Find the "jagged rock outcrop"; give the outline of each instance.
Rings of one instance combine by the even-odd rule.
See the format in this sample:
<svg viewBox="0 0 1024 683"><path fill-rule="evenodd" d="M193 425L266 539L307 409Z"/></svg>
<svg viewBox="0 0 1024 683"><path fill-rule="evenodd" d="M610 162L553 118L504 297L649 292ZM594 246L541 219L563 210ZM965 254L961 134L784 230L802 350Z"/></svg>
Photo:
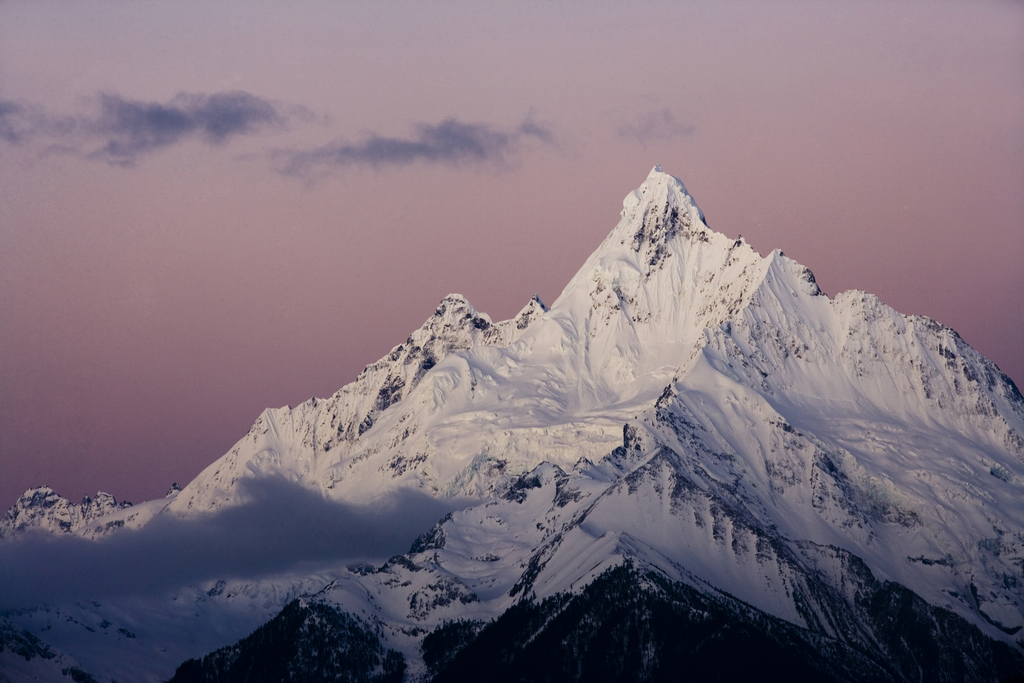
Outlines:
<svg viewBox="0 0 1024 683"><path fill-rule="evenodd" d="M75 532L88 528L95 522L111 513L131 507L131 502L126 501L118 502L110 493L98 492L94 498L85 495L81 504L76 504L59 495L49 487L43 486L25 492L0 522L0 540L9 539L28 531L41 531L61 534ZM101 528L109 520L100 523Z"/></svg>

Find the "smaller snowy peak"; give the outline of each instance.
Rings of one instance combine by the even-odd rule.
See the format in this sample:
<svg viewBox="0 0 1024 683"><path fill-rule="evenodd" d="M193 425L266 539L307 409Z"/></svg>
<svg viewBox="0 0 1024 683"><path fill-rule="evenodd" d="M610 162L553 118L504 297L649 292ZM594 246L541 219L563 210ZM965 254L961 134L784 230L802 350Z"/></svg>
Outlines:
<svg viewBox="0 0 1024 683"><path fill-rule="evenodd" d="M549 310L536 293L514 318L494 323L487 314L478 312L464 296L451 293L440 302L433 316L418 330L412 334L406 344L419 344L424 347L437 347L435 355L440 358L455 350L464 350L478 345L503 347L515 341L521 333L535 320Z"/></svg>
<svg viewBox="0 0 1024 683"><path fill-rule="evenodd" d="M506 346L518 337L518 332L526 328L537 317L548 310L536 295L530 301L513 319L494 323L487 314L478 312L465 297L459 294L450 294L441 300L434 313L419 329L412 333L404 345L396 346L390 354L366 369L394 360L406 350L421 349L430 365L427 369L453 351L469 349L474 346Z"/></svg>
<svg viewBox="0 0 1024 683"><path fill-rule="evenodd" d="M811 296L825 296L820 288L812 271L805 266L786 256L782 250L776 249L768 256L769 266L769 272L766 278L771 278L773 274L780 274L792 283L797 283L801 293ZM742 241L741 237L736 241Z"/></svg>
<svg viewBox="0 0 1024 683"><path fill-rule="evenodd" d="M531 323L548 310L536 295L513 319L494 324L487 314L478 312L464 296L450 293L438 305L433 315L401 345L394 348L388 355L365 369L353 384L345 387L339 395L360 389L376 395L358 425L350 424L345 432L350 438L360 436L372 426L379 414L408 394L431 368L451 353L466 350L476 346L506 346L515 341Z"/></svg>
<svg viewBox="0 0 1024 683"><path fill-rule="evenodd" d="M346 404L356 409L357 420L348 419L346 424L338 424L339 434L346 440L353 441L371 428L379 414L406 396L419 382L426 373L451 352L470 348L478 344L488 344L505 341L505 331L491 322L489 316L478 312L463 295L449 294L440 301L432 316L403 343L393 348L389 354L364 369L353 383L345 387L332 398L332 402Z"/></svg>
<svg viewBox="0 0 1024 683"><path fill-rule="evenodd" d="M25 492L0 522L0 540L10 539L27 531L34 530L58 534L75 532L101 517L115 511L131 507L131 503L127 501L119 502L110 493L98 492L94 498L85 495L81 504L76 504L58 494L46 485Z"/></svg>
<svg viewBox="0 0 1024 683"><path fill-rule="evenodd" d="M488 330L491 326L491 319L485 314L479 313L464 296L457 294L449 294L440 301L434 313L410 338L410 343L422 341L458 344L463 343L472 343L472 338L480 332Z"/></svg>
<svg viewBox="0 0 1024 683"><path fill-rule="evenodd" d="M175 482L171 484L164 498L175 496L182 490L179 484Z"/></svg>
<svg viewBox="0 0 1024 683"><path fill-rule="evenodd" d="M535 320L549 310L536 293L530 301L511 321L514 325L515 329L521 331L526 329Z"/></svg>
<svg viewBox="0 0 1024 683"><path fill-rule="evenodd" d="M7 539L29 529L41 529L59 533L71 531L76 520L75 505L58 494L47 485L25 491L13 507L9 509L0 525L0 538Z"/></svg>
<svg viewBox="0 0 1024 683"><path fill-rule="evenodd" d="M476 347L504 347L514 342L549 310L538 296L533 296L514 318L495 323L486 314L478 312L463 295L449 294L440 301L431 316L401 344L379 360L365 367L355 380L326 400L313 398L294 408L267 409L229 453L212 464L170 502L169 509L177 514L192 510L213 510L238 500L237 481L255 474L274 474L328 488L334 487L333 469L349 463L349 457L389 409L409 396L431 370L450 354Z"/></svg>
<svg viewBox="0 0 1024 683"><path fill-rule="evenodd" d="M118 502L113 495L105 492L97 492L95 499L88 496L83 497L83 501L80 507L83 517L83 522L87 522L116 510L127 508L132 506L132 502L126 501Z"/></svg>
<svg viewBox="0 0 1024 683"><path fill-rule="evenodd" d="M903 395L915 395L929 411L928 420L934 420L937 412L957 421L956 430L962 432L971 424L987 436L999 434L1003 441L1002 446L1024 459L1024 400L1015 384L993 363L967 344L953 329L924 316L904 316L873 295L856 289L836 295L833 305L847 330L840 357L849 372L868 378L891 378L897 375Z"/></svg>

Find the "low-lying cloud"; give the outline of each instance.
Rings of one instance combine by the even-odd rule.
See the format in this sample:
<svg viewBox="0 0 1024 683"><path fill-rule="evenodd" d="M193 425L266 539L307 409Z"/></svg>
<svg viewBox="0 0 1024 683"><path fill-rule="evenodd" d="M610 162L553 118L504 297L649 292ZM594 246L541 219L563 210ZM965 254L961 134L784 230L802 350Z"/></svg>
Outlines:
<svg viewBox="0 0 1024 683"><path fill-rule="evenodd" d="M280 173L307 177L328 172L335 168L360 165L377 166L403 166L416 162L437 163L451 165L472 162L506 163L524 139L531 138L546 144L554 143L550 130L529 119L513 130L503 131L481 123L463 123L450 117L436 125L422 124L416 126L415 134L408 138L388 137L374 134L360 142L337 141L308 150L281 150L276 153Z"/></svg>
<svg viewBox="0 0 1024 683"><path fill-rule="evenodd" d="M123 530L96 541L69 535L28 534L15 540L0 543L0 610L123 595L161 595L176 589L217 579L254 579L298 569L312 570L361 562L377 562L407 551L414 539L459 505L449 501L440 501L417 491L401 490L370 505L359 506L329 501L316 492L280 479L246 479L247 503L204 517L184 520L164 513L139 530Z"/></svg>
<svg viewBox="0 0 1024 683"><path fill-rule="evenodd" d="M638 115L631 121L621 125L618 129L618 135L644 145L656 142L661 142L682 136L692 135L695 127L678 121L670 109L666 108L658 111L645 112Z"/></svg>

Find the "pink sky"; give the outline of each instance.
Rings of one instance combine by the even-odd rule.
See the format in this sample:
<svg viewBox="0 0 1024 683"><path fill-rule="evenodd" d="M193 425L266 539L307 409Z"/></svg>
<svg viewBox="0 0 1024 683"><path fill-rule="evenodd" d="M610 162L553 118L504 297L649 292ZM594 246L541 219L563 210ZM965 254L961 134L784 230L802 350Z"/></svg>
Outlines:
<svg viewBox="0 0 1024 683"><path fill-rule="evenodd" d="M135 501L161 496L172 481L184 484L241 438L262 409L331 394L419 326L446 293L459 291L495 320L511 316L536 292L549 303L617 221L621 200L657 163L684 180L715 230L742 236L764 254L777 247L813 270L826 293L863 288L904 313L927 315L951 327L1019 383L1024 379L1024 6L1015 2L888 3L508 3L508 8L468 3L40 3L0 3L0 507L6 508L27 488L46 483L72 499L102 489ZM227 118L217 94L245 92L244 121ZM480 149L466 151L442 124L447 120ZM141 122L128 116L146 111L184 117Z"/></svg>

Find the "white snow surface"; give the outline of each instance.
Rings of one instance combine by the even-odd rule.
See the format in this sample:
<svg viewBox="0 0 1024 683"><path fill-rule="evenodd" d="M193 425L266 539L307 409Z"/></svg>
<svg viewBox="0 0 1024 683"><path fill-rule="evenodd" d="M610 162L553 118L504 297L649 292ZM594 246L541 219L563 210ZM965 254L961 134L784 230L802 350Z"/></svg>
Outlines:
<svg viewBox="0 0 1024 683"><path fill-rule="evenodd" d="M927 318L901 315L869 294L850 290L830 299L819 290L810 271L776 251L763 258L743 241L711 231L681 181L657 168L625 199L620 221L548 310L535 298L512 320L493 323L458 294L446 297L422 327L332 397L264 412L245 437L177 494L138 511L114 510L99 523L71 528L73 533L119 533L163 514L191 518L240 503L242 478L279 475L341 502L368 503L402 487L436 496L479 501L445 519L410 553L371 571L340 568L311 577L292 576L221 584L216 598L176 615L170 607L152 627L136 625L152 641L190 623L228 623L233 613L251 615L206 641L212 647L244 633L301 591L313 592L382 627L387 645L404 651L414 674L423 672L418 646L424 634L447 618L491 619L522 598L579 589L604 570L628 559L705 590L725 592L795 624L808 625L816 614L797 603L810 577L822 578L843 594L849 553L862 559L877 579L897 581L933 604L949 607L989 635L1016 645L1024 613L1024 401L1011 381L951 330ZM84 662L79 635L52 641ZM23 628L38 626L39 610L9 617ZM171 655L153 660L152 677L170 675ZM9 523L0 534L17 535Z"/></svg>

